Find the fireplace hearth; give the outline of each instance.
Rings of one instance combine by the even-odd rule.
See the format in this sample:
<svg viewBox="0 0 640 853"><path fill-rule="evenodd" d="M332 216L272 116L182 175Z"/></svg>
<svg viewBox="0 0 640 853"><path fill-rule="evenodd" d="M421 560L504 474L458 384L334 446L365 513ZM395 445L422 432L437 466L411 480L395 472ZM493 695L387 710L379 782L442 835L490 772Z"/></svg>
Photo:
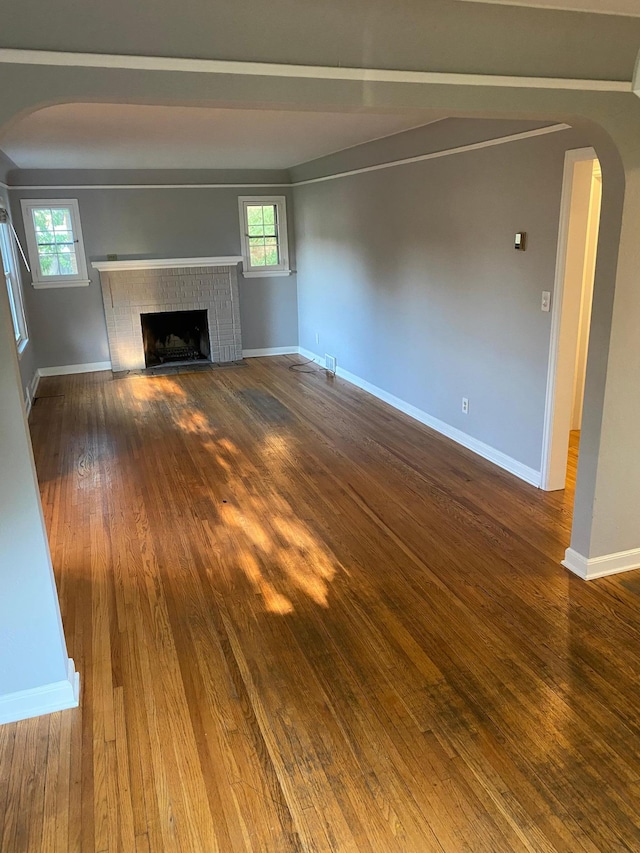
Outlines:
<svg viewBox="0 0 640 853"><path fill-rule="evenodd" d="M160 365L211 361L211 355L208 320L208 312L204 310L185 310L164 312L144 313L140 315L141 320L145 362L147 368Z"/></svg>

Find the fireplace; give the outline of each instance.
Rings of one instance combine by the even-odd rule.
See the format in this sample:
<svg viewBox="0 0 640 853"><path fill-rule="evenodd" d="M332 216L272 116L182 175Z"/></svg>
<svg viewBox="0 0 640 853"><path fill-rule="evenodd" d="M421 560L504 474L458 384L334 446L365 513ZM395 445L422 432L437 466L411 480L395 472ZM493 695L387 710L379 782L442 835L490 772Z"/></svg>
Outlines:
<svg viewBox="0 0 640 853"><path fill-rule="evenodd" d="M171 363L180 363L211 360L208 318L208 310L183 310L140 314L146 368Z"/></svg>
<svg viewBox="0 0 640 853"><path fill-rule="evenodd" d="M239 256L219 256L215 257L107 261L93 261L92 266L99 270L112 368L114 372L143 369L150 364L165 364L168 355L182 359L186 352L175 352L180 347L188 347L186 361L206 366L207 361L218 365L242 360L242 346L237 275L237 265L243 259ZM194 312L199 316L186 341L180 330L170 329L157 333L152 327L148 342L143 333L142 315L168 315L173 312ZM161 352L150 336L168 339L160 344ZM151 361L144 351L150 343L152 348ZM184 340L184 344L178 343L171 335Z"/></svg>

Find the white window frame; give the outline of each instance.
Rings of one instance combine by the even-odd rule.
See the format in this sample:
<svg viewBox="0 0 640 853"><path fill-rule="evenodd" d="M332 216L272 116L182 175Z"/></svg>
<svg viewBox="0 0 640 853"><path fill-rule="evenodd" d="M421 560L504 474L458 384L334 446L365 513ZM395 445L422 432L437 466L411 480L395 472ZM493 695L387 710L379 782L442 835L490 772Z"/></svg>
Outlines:
<svg viewBox="0 0 640 853"><path fill-rule="evenodd" d="M12 229L10 221L0 224L0 251L4 275L6 280L17 350L20 357L23 353L29 341L25 312L20 271Z"/></svg>
<svg viewBox="0 0 640 853"><path fill-rule="evenodd" d="M88 274L78 203L78 199L47 198L49 199L22 199L21 201L28 253L30 261L33 287L38 289L87 286L91 283ZM32 212L36 208L68 207L71 214L73 233L76 244L77 274L71 275L43 275L41 269Z"/></svg>
<svg viewBox="0 0 640 853"><path fill-rule="evenodd" d="M286 209L286 196L239 196L239 208L242 254L243 258L243 274L244 278L257 277L268 277L289 275L291 271L289 263L288 236ZM247 206L252 204L261 205L273 204L277 208L277 232L280 263L266 267L255 267L251 265L248 234L248 226L246 210Z"/></svg>

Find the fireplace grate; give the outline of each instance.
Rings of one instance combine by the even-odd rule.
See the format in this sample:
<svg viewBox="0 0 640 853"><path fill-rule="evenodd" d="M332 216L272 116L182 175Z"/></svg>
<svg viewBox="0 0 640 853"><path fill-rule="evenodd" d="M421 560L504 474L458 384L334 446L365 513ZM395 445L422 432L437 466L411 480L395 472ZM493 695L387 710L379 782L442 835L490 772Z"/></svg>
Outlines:
<svg viewBox="0 0 640 853"><path fill-rule="evenodd" d="M201 352L192 346L174 347L166 347L156 346L156 352L158 357L163 364L166 361L200 360L204 358Z"/></svg>

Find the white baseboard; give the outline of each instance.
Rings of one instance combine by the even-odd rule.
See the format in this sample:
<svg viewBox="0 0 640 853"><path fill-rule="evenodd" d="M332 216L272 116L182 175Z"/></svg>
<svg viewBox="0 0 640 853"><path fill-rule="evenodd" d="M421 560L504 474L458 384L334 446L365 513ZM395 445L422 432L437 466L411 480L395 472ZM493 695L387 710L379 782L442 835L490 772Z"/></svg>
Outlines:
<svg viewBox="0 0 640 853"><path fill-rule="evenodd" d="M29 416L38 387L40 376L38 371L36 371L33 376L29 384L25 390L25 405L27 418Z"/></svg>
<svg viewBox="0 0 640 853"><path fill-rule="evenodd" d="M270 356L292 354L298 354L299 350L298 346L287 346L285 347L277 347L253 349L243 349L242 354L244 358Z"/></svg>
<svg viewBox="0 0 640 853"><path fill-rule="evenodd" d="M447 437L528 483L539 488L541 483L541 472L529 467L507 455L438 419L361 378L338 366L336 375L346 380L443 435ZM323 361L320 356L303 348L299 348L300 354L307 358L314 360L322 365Z"/></svg>
<svg viewBox="0 0 640 853"><path fill-rule="evenodd" d="M102 371L107 370L111 370L111 361L104 361L102 362L86 363L40 368L38 370L39 377L68 375Z"/></svg>
<svg viewBox="0 0 640 853"><path fill-rule="evenodd" d="M567 548L562 565L585 580L590 580L629 571L640 568L640 548L611 554L599 557L587 558L571 548Z"/></svg>
<svg viewBox="0 0 640 853"><path fill-rule="evenodd" d="M0 724L13 722L79 706L79 675L76 671L73 660L68 658L67 678L61 681L30 689L19 691L0 697Z"/></svg>

